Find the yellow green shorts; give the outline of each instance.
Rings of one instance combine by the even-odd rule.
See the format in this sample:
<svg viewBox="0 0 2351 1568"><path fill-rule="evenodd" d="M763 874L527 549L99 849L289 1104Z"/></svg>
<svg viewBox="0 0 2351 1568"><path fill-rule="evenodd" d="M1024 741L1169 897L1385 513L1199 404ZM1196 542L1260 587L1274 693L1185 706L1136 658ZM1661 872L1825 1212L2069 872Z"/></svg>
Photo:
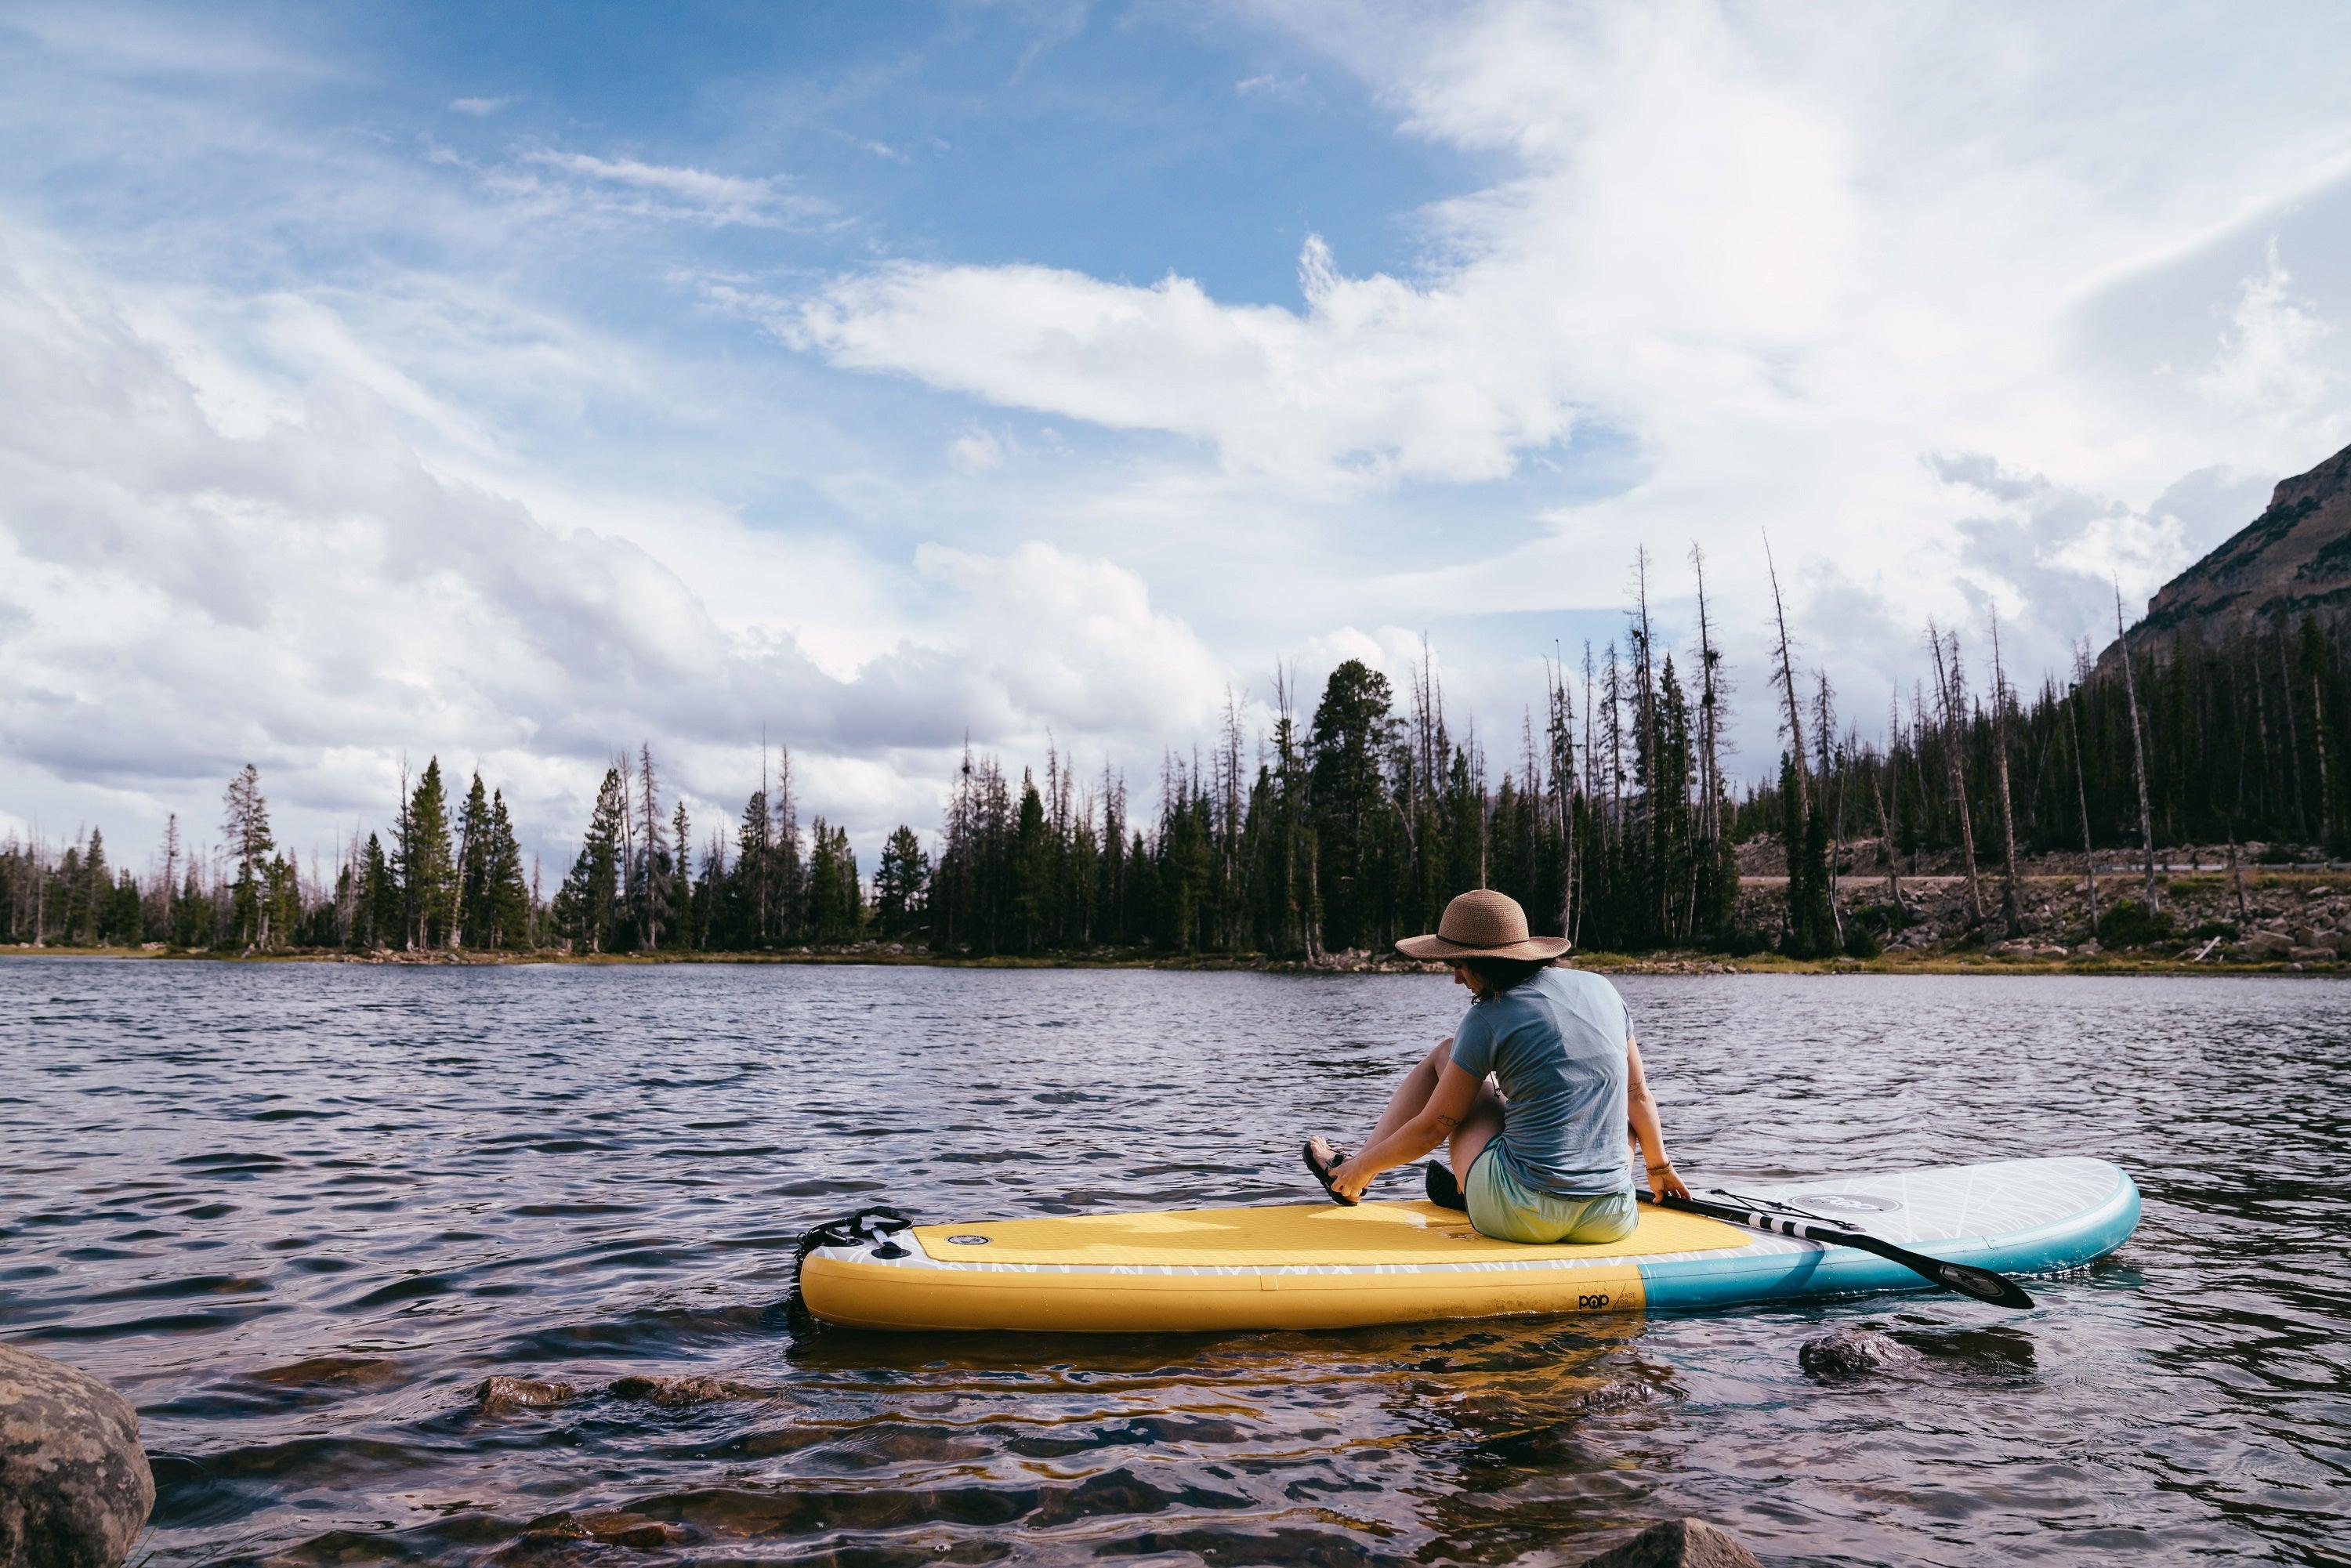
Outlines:
<svg viewBox="0 0 2351 1568"><path fill-rule="evenodd" d="M1595 1244L1615 1241L1632 1233L1637 1222L1637 1205L1631 1190L1588 1197L1561 1197L1528 1187L1512 1174L1506 1160L1499 1157L1500 1138L1487 1145L1473 1163L1463 1190L1471 1224L1478 1232L1493 1239L1532 1244L1573 1243Z"/></svg>

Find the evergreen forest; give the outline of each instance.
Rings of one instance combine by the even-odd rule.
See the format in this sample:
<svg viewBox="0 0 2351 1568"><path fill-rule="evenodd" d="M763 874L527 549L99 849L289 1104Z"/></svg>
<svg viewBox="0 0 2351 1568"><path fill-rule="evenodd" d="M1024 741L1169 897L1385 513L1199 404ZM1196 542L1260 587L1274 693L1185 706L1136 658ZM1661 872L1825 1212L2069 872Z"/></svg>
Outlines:
<svg viewBox="0 0 2351 1568"><path fill-rule="evenodd" d="M1487 885L1517 897L1537 929L1593 950L1864 951L1905 916L1901 877L1928 867L1964 877L1970 920L1992 932L2021 927L2017 876L2026 857L2085 852L2144 863L2152 904L2158 857L2168 845L2259 842L2271 859L2350 852L2351 663L2339 628L2277 619L2218 643L2188 634L2015 687L1991 626L1980 650L1931 624L1921 636L1923 678L1863 725L1823 674L1799 669L1782 616L1769 666L1747 674L1748 695L1777 715L1781 748L1770 773L1740 779L1724 739L1732 690L1699 580L1695 635L1685 648L1660 646L1647 609L1646 559L1621 641L1549 665L1544 693L1504 752L1453 722L1430 658L1399 689L1363 662L1342 663L1307 707L1287 671L1274 676L1269 729L1248 735L1236 701L1205 747L1168 752L1146 790L1109 768L1083 777L1057 751L1021 769L967 747L934 834L899 825L866 875L840 825L798 816L789 750L778 749L734 821L699 825L663 786L650 746L611 760L571 862L549 888L525 862L502 791L426 763L380 830L349 840L335 864L302 864L275 840L259 771L248 764L225 785L216 841L196 852L174 817L138 872L93 827L61 846L20 834L0 841L0 944L202 950L605 955L788 952L879 941L949 956L1212 956L1312 961L1431 929L1451 895ZM1765 918L1739 898L1741 847L1763 844L1786 886ZM1855 876L1885 879L1865 900L1851 891Z"/></svg>

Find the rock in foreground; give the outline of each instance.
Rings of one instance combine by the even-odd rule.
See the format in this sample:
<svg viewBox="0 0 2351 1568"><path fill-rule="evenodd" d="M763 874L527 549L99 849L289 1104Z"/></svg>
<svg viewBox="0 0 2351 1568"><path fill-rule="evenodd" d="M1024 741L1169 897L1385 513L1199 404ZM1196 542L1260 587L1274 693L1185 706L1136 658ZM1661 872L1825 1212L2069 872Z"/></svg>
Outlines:
<svg viewBox="0 0 2351 1568"><path fill-rule="evenodd" d="M1805 1342L1799 1349L1799 1364L1806 1373L1818 1376L1855 1375L1914 1364L1920 1360L1920 1354L1882 1332L1865 1328L1844 1328Z"/></svg>
<svg viewBox="0 0 2351 1568"><path fill-rule="evenodd" d="M1730 1534L1698 1520L1685 1519L1661 1522L1584 1563L1581 1568L1763 1568L1760 1561Z"/></svg>
<svg viewBox="0 0 2351 1568"><path fill-rule="evenodd" d="M18 1349L0 1345L0 1566L14 1568L118 1568L149 1516L156 1498L153 1477L139 1439L136 1417L129 1404L108 1385L72 1368Z"/></svg>

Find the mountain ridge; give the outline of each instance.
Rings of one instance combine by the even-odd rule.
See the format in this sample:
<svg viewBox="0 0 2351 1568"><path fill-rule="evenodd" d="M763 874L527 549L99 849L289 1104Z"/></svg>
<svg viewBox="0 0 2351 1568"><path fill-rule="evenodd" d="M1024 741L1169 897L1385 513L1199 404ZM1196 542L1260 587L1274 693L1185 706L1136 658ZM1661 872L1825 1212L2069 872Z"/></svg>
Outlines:
<svg viewBox="0 0 2351 1568"><path fill-rule="evenodd" d="M2212 642L2242 633L2262 623L2315 616L2327 628L2351 620L2351 447L2346 447L2313 468L2277 483L2268 507L2260 516L2172 579L2153 596L2140 620L2099 655L2100 671L2112 671L2118 647L2126 643L2137 653L2167 649L2187 636Z"/></svg>

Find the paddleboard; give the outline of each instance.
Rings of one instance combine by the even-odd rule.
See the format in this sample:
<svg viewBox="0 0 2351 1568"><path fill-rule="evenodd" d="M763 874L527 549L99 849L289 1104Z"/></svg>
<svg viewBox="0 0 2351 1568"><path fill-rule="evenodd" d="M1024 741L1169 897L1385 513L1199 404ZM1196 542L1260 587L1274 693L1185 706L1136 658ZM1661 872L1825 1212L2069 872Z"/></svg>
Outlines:
<svg viewBox="0 0 2351 1568"><path fill-rule="evenodd" d="M1708 1311L1750 1303L1926 1289L1917 1274L1871 1254L1643 1206L1636 1231L1618 1243L1530 1247L1479 1236L1462 1213L1423 1202L1367 1201L1023 1218L885 1228L809 1249L799 1266L801 1297L815 1317L844 1326L902 1331L1003 1330L1090 1333L1322 1329L1518 1314ZM2141 1201L2128 1175L2105 1160L2068 1156L1732 1186L1740 1195L1844 1221L1937 1259L2018 1275L2079 1267L2118 1248L2136 1229Z"/></svg>

